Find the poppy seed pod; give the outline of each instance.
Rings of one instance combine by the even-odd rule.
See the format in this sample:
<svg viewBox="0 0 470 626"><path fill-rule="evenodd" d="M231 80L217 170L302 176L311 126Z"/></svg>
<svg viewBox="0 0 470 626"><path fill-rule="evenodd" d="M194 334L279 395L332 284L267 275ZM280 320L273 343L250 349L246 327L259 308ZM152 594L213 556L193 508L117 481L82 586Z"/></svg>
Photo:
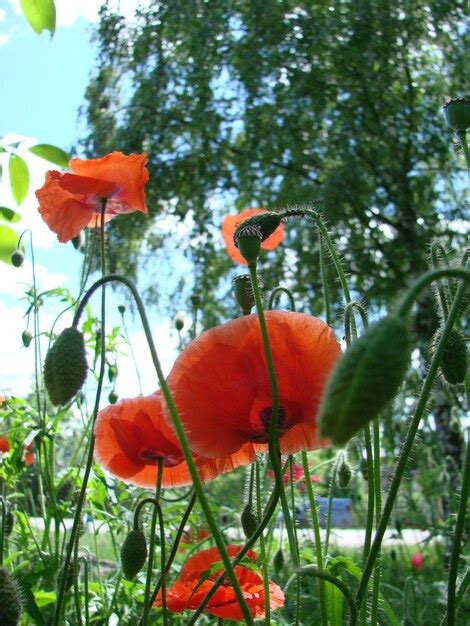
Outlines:
<svg viewBox="0 0 470 626"><path fill-rule="evenodd" d="M16 582L7 569L3 567L0 567L0 623L4 626L17 626L21 615L21 598L20 591Z"/></svg>
<svg viewBox="0 0 470 626"><path fill-rule="evenodd" d="M453 385L463 383L467 374L468 364L468 352L465 338L461 332L456 329L452 329L449 334L444 349L440 366L441 373L446 382ZM431 351L434 352L441 338L441 333L439 330L434 337Z"/></svg>
<svg viewBox="0 0 470 626"><path fill-rule="evenodd" d="M126 309L125 305L122 304L118 305L118 310L121 315L125 315L124 314L126 310Z"/></svg>
<svg viewBox="0 0 470 626"><path fill-rule="evenodd" d="M337 473L338 471L338 483L341 488L347 488L351 480L353 473L351 466L348 462L343 453L341 459L339 463Z"/></svg>
<svg viewBox="0 0 470 626"><path fill-rule="evenodd" d="M278 213L272 212L262 212L264 213L259 213L250 217L241 223L236 229L234 233L234 237L235 243L242 233L245 228L250 228L255 227L260 235L261 241L265 241L268 237L272 235L276 229L281 225L281 217Z"/></svg>
<svg viewBox="0 0 470 626"><path fill-rule="evenodd" d="M328 381L320 408L319 417L321 436L329 437L335 445L343 445L372 420L378 416L380 412L394 396L402 382L408 368L412 347L408 320L391 315L368 328L364 334L352 344L339 360Z"/></svg>
<svg viewBox="0 0 470 626"><path fill-rule="evenodd" d="M456 132L464 131L470 127L470 98L466 97L460 97L448 100L444 105L443 108L449 126Z"/></svg>
<svg viewBox="0 0 470 626"><path fill-rule="evenodd" d="M64 329L47 353L44 364L44 380L52 405L63 405L70 401L83 385L87 374L87 365L83 334L74 327Z"/></svg>
<svg viewBox="0 0 470 626"><path fill-rule="evenodd" d="M184 327L185 321L185 317L184 312L180 311L175 314L173 321L175 327L178 332L180 332Z"/></svg>
<svg viewBox="0 0 470 626"><path fill-rule="evenodd" d="M147 547L145 535L141 530L133 529L128 534L121 548L121 564L124 576L127 580L132 580L142 568L147 558Z"/></svg>
<svg viewBox="0 0 470 626"><path fill-rule="evenodd" d="M24 256L20 249L16 249L12 254L10 258L11 264L15 267L21 267L24 261Z"/></svg>
<svg viewBox="0 0 470 626"><path fill-rule="evenodd" d="M241 517L241 522L244 533L247 539L251 538L254 533L258 527L260 522L258 514L256 509L256 505L252 502L248 502L244 508Z"/></svg>
<svg viewBox="0 0 470 626"><path fill-rule="evenodd" d="M109 393L108 398L108 400L110 404L114 404L118 401L119 397L117 393L113 390Z"/></svg>
<svg viewBox="0 0 470 626"><path fill-rule="evenodd" d="M254 295L250 275L248 274L236 276L232 281L235 298L242 310L244 316L251 313L252 308L255 304ZM258 283L261 287L262 284L261 277L258 277Z"/></svg>

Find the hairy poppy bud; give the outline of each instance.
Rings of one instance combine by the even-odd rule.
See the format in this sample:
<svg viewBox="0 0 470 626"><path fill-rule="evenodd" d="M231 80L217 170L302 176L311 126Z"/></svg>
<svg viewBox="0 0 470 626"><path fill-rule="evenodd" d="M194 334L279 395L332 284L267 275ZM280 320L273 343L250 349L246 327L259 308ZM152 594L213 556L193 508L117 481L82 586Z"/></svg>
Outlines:
<svg viewBox="0 0 470 626"><path fill-rule="evenodd" d="M74 582L75 577L78 572L74 567L73 563L71 562L68 567L66 572L65 567L63 564L58 573L57 584L59 589L61 587L63 578L65 577L65 583L64 590L66 591L70 590Z"/></svg>
<svg viewBox="0 0 470 626"><path fill-rule="evenodd" d="M285 559L284 558L284 554L282 548L279 548L274 556L273 561L273 565L275 573L278 574L281 570L284 564Z"/></svg>
<svg viewBox="0 0 470 626"><path fill-rule="evenodd" d="M463 383L467 374L468 364L468 352L466 342L462 333L456 329L452 329L449 334L444 349L440 366L440 370L446 382L453 385ZM441 338L441 331L438 331L434 337L431 351L434 352Z"/></svg>
<svg viewBox="0 0 470 626"><path fill-rule="evenodd" d="M58 502L67 502L71 499L72 492L74 485L73 481L70 479L66 479L58 485L56 492L56 498Z"/></svg>
<svg viewBox="0 0 470 626"><path fill-rule="evenodd" d="M346 488L349 484L353 475L353 471L344 454L340 455L342 457L339 463L337 472L338 478L338 483L341 488Z"/></svg>
<svg viewBox="0 0 470 626"><path fill-rule="evenodd" d="M175 314L173 321L175 327L178 332L179 332L183 329L185 322L185 317L184 312L180 311Z"/></svg>
<svg viewBox="0 0 470 626"><path fill-rule="evenodd" d="M4 626L16 626L18 625L21 613L21 598L20 591L16 582L7 569L3 567L0 567L0 623Z"/></svg>
<svg viewBox="0 0 470 626"><path fill-rule="evenodd" d="M408 320L391 315L368 328L364 334L354 342L338 361L327 383L319 413L319 419L321 436L330 438L335 445L343 445L380 413L398 390L407 370L412 348Z"/></svg>
<svg viewBox="0 0 470 626"><path fill-rule="evenodd" d="M22 342L24 346L25 347L29 347L33 338L33 337L30 331L29 330L25 330L22 334Z"/></svg>
<svg viewBox="0 0 470 626"><path fill-rule="evenodd" d="M249 273L235 277L232 281L232 286L233 284L235 298L242 310L243 315L247 315L251 313L251 309L255 304L254 294ZM261 277L258 277L258 284L262 287L262 281Z"/></svg>
<svg viewBox="0 0 470 626"><path fill-rule="evenodd" d="M464 131L470 127L470 98L464 97L449 99L443 107L446 118L449 125L454 131Z"/></svg>
<svg viewBox="0 0 470 626"><path fill-rule="evenodd" d="M241 515L241 522L243 530L248 540L255 532L259 525L260 520L255 505L249 502L246 505Z"/></svg>
<svg viewBox="0 0 470 626"><path fill-rule="evenodd" d="M200 294L196 293L193 293L190 297L190 299L192 306L196 308L200 306L202 300Z"/></svg>
<svg viewBox="0 0 470 626"><path fill-rule="evenodd" d="M113 382L117 374L117 367L114 365L110 365L108 369L108 378L109 382Z"/></svg>
<svg viewBox="0 0 470 626"><path fill-rule="evenodd" d="M128 534L121 548L121 564L123 573L126 579L132 580L142 568L147 558L147 546L145 536L141 530L133 529Z"/></svg>
<svg viewBox="0 0 470 626"><path fill-rule="evenodd" d="M44 366L44 377L45 385L52 403L56 405L63 405L73 398L83 385L87 372L87 366L83 335L74 326L63 330L46 355Z"/></svg>
<svg viewBox="0 0 470 626"><path fill-rule="evenodd" d="M364 480L367 481L369 476L368 464L366 458L362 458L360 462L360 471L362 475Z"/></svg>
<svg viewBox="0 0 470 626"><path fill-rule="evenodd" d="M256 228L256 233L259 234L261 241L265 241L281 224L281 217L277 212L268 211L270 212L259 213L248 218L238 225L234 233L234 239L235 243L239 248L237 241L239 237L247 232L245 229Z"/></svg>
<svg viewBox="0 0 470 626"><path fill-rule="evenodd" d="M13 266L18 267L19 267L23 264L24 260L24 254L20 251L22 250L16 249L11 255L10 260Z"/></svg>
<svg viewBox="0 0 470 626"><path fill-rule="evenodd" d="M110 404L115 404L118 400L118 394L113 390L109 393L108 398L108 400Z"/></svg>

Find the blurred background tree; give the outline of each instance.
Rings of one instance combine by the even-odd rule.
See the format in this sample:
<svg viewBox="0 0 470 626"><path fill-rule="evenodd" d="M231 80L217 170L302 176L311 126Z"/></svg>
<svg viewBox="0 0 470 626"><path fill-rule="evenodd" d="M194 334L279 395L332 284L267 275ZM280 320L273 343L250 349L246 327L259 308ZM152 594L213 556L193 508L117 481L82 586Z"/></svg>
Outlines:
<svg viewBox="0 0 470 626"><path fill-rule="evenodd" d="M127 152L147 151L150 163L149 206L153 220L137 215L112 222L109 229L111 265L136 271L141 252L151 261L180 219L189 225L178 244L195 268L196 288L205 293L205 325L213 325L224 313L219 282L231 266L221 243L219 226L222 214L254 206L275 207L313 202L326 217L357 294L370 305L386 305L426 264L429 241L436 236L452 248L461 238L457 221L463 217L463 202L452 183L459 166L453 154L451 134L439 109L447 96L459 95L464 85L464 1L379 0L347 0L320 2L221 0L161 0L139 10L131 24L104 4L96 35L100 49L96 73L89 83L85 113L89 131L83 145L90 157L117 149ZM288 226L289 254L278 253L269 265L268 285L293 284L305 308L320 312L319 244L312 230L294 222ZM193 287L193 277L181 280L172 290L185 298ZM158 229L159 217L170 214L175 218ZM157 300L153 286L148 284L147 297Z"/></svg>

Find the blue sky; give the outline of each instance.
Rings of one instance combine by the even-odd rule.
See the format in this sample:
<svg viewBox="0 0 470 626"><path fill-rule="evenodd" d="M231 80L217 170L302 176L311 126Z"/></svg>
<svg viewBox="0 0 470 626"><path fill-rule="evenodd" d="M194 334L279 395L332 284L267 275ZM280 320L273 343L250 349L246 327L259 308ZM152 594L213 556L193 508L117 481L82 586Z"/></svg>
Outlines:
<svg viewBox="0 0 470 626"><path fill-rule="evenodd" d="M31 176L30 192L18 210L23 219L15 226L18 233L29 227L33 233L38 285L40 290L63 286L75 293L81 265L81 255L74 250L71 244L59 244L54 234L49 231L39 216L34 191L43 184L45 171L56 167L28 153L26 147L39 143L50 143L68 151L79 138L84 126L78 122L78 109L84 102L84 93L94 65L96 50L91 40L91 34L101 0L56 0L57 14L57 27L53 39L48 32L37 36L19 11L18 0L0 0L0 81L5 88L0 104L0 136L10 140L23 140L25 151L20 152L28 162ZM24 265L20 270L1 263L0 316L0 393L23 395L29 392L32 378L32 351L23 348L20 335L26 326L24 292L31 283L32 269L28 252ZM142 364L144 393L152 392L156 389L155 377L139 325L130 323L131 338L137 359ZM160 344L164 369L168 370L175 357L176 338L168 320L155 320L154 327L163 339ZM118 379L117 391L121 395L137 395L136 375L131 361L122 356L120 365L121 375ZM1 155L4 175L0 188L0 205L16 208L9 190L6 157ZM42 329L49 328L60 310L57 303L42 312ZM131 0L120 0L120 7L129 15L138 2ZM110 294L109 299L111 309L116 310L117 302ZM65 315L64 325L70 325L70 319ZM117 323L117 314L112 317L112 323Z"/></svg>

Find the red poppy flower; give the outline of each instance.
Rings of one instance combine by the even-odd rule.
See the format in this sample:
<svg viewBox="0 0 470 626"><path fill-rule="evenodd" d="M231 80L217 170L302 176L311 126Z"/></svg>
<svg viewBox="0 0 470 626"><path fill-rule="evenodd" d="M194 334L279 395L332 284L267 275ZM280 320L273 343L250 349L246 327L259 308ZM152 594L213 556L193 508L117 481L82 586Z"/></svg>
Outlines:
<svg viewBox="0 0 470 626"><path fill-rule="evenodd" d="M26 466L30 466L34 465L36 458L36 457L33 451L33 444L31 443L32 444L27 444L24 449L24 452L23 459Z"/></svg>
<svg viewBox="0 0 470 626"><path fill-rule="evenodd" d="M216 546L202 551L188 558L180 573L179 577L166 592L166 607L173 612L180 612L187 609L197 609L223 568L219 551ZM239 565L234 568L242 591L244 599L253 618L259 619L264 617L264 591L262 578L250 568ZM224 619L239 621L243 619L243 615L230 582L226 580L215 592L207 604L204 610L208 613ZM271 612L284 605L284 595L279 585L269 582L269 596ZM242 548L229 544L226 548L230 557L237 555ZM245 558L253 561L257 560L254 552L249 551ZM155 606L161 606L161 592L155 602ZM219 568L213 566L220 562Z"/></svg>
<svg viewBox="0 0 470 626"><path fill-rule="evenodd" d="M10 449L9 438L5 435L1 435L0 438L0 453L8 453Z"/></svg>
<svg viewBox="0 0 470 626"><path fill-rule="evenodd" d="M149 178L146 166L147 158L145 154L134 155L125 155L120 152L114 152L100 158L87 160L73 159L68 163L72 173L64 173L57 171L47 171L45 184L36 193L39 204L39 212L51 230L56 233L60 242L66 242L77 236L86 226L98 226L102 200L106 198L105 220L109 221L114 215L138 211L147 213L145 198L144 187Z"/></svg>
<svg viewBox="0 0 470 626"><path fill-rule="evenodd" d="M244 220L257 214L267 212L264 208L252 208L244 211L237 215L227 215L222 222L222 234L226 246L227 252L233 261L240 264L247 265L246 261L240 253L233 240L233 236L236 229ZM281 243L284 238L284 228L282 224L265 240L261 244L261 248L265 250L273 250Z"/></svg>
<svg viewBox="0 0 470 626"><path fill-rule="evenodd" d="M254 315L247 315L206 331L187 346L177 359L168 378L169 385L192 447L197 453L208 456L233 453L246 443L264 444L268 441L269 425L272 410L271 391L258 318ZM317 434L316 415L321 394L329 373L340 354L340 347L329 327L319 319L305 314L282 311L267 311L266 320L279 388L279 401L278 428L281 451L287 454L318 448L321 444Z"/></svg>
<svg viewBox="0 0 470 626"><path fill-rule="evenodd" d="M424 557L422 553L420 552L415 552L410 558L410 563L412 567L415 571L418 571L422 569L424 561Z"/></svg>
<svg viewBox="0 0 470 626"><path fill-rule="evenodd" d="M176 436L163 417L161 392L133 399L124 399L100 411L95 424L95 455L99 463L112 474L125 481L143 487L154 487L156 483L158 458L163 458L163 468L162 487L173 487L191 484L192 479ZM249 444L233 454L208 459L194 455L195 463L202 481L208 481L239 466L251 463L255 458L255 447Z"/></svg>

